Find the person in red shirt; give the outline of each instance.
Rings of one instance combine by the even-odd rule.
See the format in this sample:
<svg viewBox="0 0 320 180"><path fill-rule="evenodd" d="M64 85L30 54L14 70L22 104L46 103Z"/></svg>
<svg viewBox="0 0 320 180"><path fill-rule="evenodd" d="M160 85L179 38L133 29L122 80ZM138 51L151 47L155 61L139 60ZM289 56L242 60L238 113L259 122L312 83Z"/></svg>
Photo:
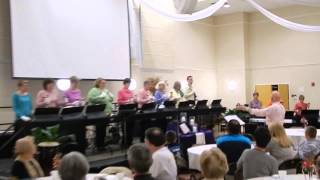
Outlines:
<svg viewBox="0 0 320 180"><path fill-rule="evenodd" d="M301 114L302 110L306 110L309 109L310 103L306 103L304 102L305 98L303 95L301 95L299 96L299 100L295 105L294 110L296 115L301 116Z"/></svg>
<svg viewBox="0 0 320 180"><path fill-rule="evenodd" d="M134 103L134 97L133 93L129 88L131 81L129 78L125 78L127 79L124 79L123 84L123 88L118 91L117 100L118 104L120 105Z"/></svg>

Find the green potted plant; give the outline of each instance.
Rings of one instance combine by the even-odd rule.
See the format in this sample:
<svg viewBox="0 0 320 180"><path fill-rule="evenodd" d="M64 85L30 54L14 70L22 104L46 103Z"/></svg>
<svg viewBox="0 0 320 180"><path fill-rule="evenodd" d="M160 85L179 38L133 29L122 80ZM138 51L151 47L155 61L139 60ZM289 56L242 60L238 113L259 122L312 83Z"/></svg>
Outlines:
<svg viewBox="0 0 320 180"><path fill-rule="evenodd" d="M56 126L52 126L44 128L37 127L37 128L32 129L32 135L34 138L36 145L37 143L39 153L38 156L38 160L44 171L46 175L49 175L51 170L52 170L52 164L53 158L56 154L59 146L58 137L59 139L59 125L54 125Z"/></svg>

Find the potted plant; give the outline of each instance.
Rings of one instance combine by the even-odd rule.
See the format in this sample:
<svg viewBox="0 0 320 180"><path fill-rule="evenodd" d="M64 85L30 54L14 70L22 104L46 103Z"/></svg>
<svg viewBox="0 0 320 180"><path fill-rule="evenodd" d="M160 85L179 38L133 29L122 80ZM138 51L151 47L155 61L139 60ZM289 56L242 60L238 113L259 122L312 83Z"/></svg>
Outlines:
<svg viewBox="0 0 320 180"><path fill-rule="evenodd" d="M38 160L44 171L46 175L49 175L51 170L52 170L52 162L53 158L57 152L59 145L58 139L59 137L59 125L54 125L56 126L52 126L44 128L37 127L37 128L32 129L32 134L38 147L39 154L38 155Z"/></svg>

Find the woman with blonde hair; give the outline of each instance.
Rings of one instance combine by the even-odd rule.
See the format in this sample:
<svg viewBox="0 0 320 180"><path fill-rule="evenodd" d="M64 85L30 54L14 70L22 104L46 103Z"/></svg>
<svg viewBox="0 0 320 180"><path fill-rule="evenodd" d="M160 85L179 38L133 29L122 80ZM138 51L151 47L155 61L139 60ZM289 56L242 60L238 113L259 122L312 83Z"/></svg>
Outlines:
<svg viewBox="0 0 320 180"><path fill-rule="evenodd" d="M11 170L11 179L15 180L16 179L32 179L45 176L42 169L38 162L34 159L34 155L36 154L37 150L32 137L28 136L27 136L16 141L15 148L16 159L15 160Z"/></svg>
<svg viewBox="0 0 320 180"><path fill-rule="evenodd" d="M214 149L208 150L203 152L200 157L200 161L201 171L205 179L203 180L223 180L229 169L228 166L227 159L225 155L221 150L217 148L212 148Z"/></svg>
<svg viewBox="0 0 320 180"><path fill-rule="evenodd" d="M290 138L288 137L282 124L278 123L274 123L269 126L269 130L272 138L266 148L267 151L277 160L279 164L286 160L293 159L296 153L293 149L293 145L294 146Z"/></svg>

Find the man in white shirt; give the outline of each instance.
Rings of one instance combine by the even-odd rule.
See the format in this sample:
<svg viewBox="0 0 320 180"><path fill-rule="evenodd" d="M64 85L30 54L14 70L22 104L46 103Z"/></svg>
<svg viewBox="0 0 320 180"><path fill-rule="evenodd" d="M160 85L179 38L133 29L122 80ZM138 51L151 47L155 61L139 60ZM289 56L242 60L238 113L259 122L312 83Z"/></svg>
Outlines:
<svg viewBox="0 0 320 180"><path fill-rule="evenodd" d="M241 106L237 106L237 109L247 111L251 114L260 117L266 117L266 123L268 126L273 123L278 122L283 124L285 116L285 113L286 111L284 107L280 102L281 98L280 93L277 91L273 91L272 93L271 102L272 100L272 105L263 109L252 109L247 107Z"/></svg>
<svg viewBox="0 0 320 180"><path fill-rule="evenodd" d="M175 160L173 155L170 151L165 145L165 136L161 129L157 128L148 128L150 129L146 130L145 137L145 143L148 148L152 154L153 161L152 165L149 170L150 174L157 180L176 180L177 176L177 168Z"/></svg>
<svg viewBox="0 0 320 180"><path fill-rule="evenodd" d="M194 101L196 99L196 95L194 91L192 86L193 82L193 77L191 76L187 76L188 87L185 89L184 90L184 99L186 100L190 100Z"/></svg>

